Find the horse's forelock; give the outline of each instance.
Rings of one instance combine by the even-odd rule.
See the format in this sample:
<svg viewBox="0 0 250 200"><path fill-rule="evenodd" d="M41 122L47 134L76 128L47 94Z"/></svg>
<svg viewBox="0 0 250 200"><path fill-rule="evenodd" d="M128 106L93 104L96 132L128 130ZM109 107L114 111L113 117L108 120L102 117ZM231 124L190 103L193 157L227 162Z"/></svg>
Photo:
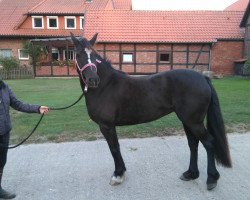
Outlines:
<svg viewBox="0 0 250 200"><path fill-rule="evenodd" d="M79 41L82 47L90 49L95 53L98 54L97 52L92 46L88 40L84 38L80 38Z"/></svg>

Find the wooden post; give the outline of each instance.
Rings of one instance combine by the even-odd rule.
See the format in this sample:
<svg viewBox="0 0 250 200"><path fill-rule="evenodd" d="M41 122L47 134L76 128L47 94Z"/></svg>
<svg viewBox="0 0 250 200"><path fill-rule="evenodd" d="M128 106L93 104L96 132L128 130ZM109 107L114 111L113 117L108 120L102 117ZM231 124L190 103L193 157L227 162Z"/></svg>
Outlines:
<svg viewBox="0 0 250 200"><path fill-rule="evenodd" d="M122 70L122 48L120 43L119 46L119 69Z"/></svg>
<svg viewBox="0 0 250 200"><path fill-rule="evenodd" d="M195 62L192 68L193 70L195 68L197 64L203 49L204 45L203 43L199 52Z"/></svg>
<svg viewBox="0 0 250 200"><path fill-rule="evenodd" d="M134 66L134 72L135 74L137 70L136 69L136 62L137 64L136 59L136 44L134 44L134 60L133 58Z"/></svg>
<svg viewBox="0 0 250 200"><path fill-rule="evenodd" d="M159 71L159 55L160 57L159 50L159 44L156 44L156 73L160 72Z"/></svg>
<svg viewBox="0 0 250 200"><path fill-rule="evenodd" d="M36 58L34 44L32 41L32 58L33 64L32 62L33 66L34 77L36 77Z"/></svg>
<svg viewBox="0 0 250 200"><path fill-rule="evenodd" d="M49 43L49 50L50 60L51 72L51 76L53 76L53 65L52 58L53 60L52 53L52 45L50 41Z"/></svg>
<svg viewBox="0 0 250 200"><path fill-rule="evenodd" d="M69 77L69 48L68 41L66 38L66 56L67 70L67 74Z"/></svg>
<svg viewBox="0 0 250 200"><path fill-rule="evenodd" d="M170 62L171 66L171 70L173 70L173 44L171 44L171 58Z"/></svg>
<svg viewBox="0 0 250 200"><path fill-rule="evenodd" d="M187 51L186 64L186 68L188 68L189 64L189 56L190 46L191 45L187 44Z"/></svg>

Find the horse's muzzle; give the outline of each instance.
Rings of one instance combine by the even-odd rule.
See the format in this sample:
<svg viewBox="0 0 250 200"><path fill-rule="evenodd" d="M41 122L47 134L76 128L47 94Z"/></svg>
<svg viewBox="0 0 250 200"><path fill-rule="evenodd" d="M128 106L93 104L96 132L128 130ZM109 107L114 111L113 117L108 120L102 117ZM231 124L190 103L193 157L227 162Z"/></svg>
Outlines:
<svg viewBox="0 0 250 200"><path fill-rule="evenodd" d="M100 82L100 78L99 77L97 78L89 78L88 81L88 87L93 88L97 88Z"/></svg>

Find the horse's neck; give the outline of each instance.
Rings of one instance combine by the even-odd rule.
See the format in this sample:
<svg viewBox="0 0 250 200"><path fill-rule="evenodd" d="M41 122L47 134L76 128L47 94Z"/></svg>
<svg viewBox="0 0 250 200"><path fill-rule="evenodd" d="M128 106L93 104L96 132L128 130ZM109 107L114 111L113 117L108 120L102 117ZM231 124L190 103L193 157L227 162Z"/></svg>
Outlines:
<svg viewBox="0 0 250 200"><path fill-rule="evenodd" d="M90 102L94 101L92 100L99 97L107 88L111 88L108 85L112 82L116 81L115 80L115 79L119 79L119 74L120 72L114 69L111 65L111 64L104 60L102 60L102 62L97 65L98 75L100 79L100 82L97 88L93 89L90 90L92 91L87 92L85 96L87 101L87 98Z"/></svg>
<svg viewBox="0 0 250 200"><path fill-rule="evenodd" d="M105 83L109 81L117 71L111 66L111 64L104 60L98 65L98 72L99 72L98 74L102 82L106 82Z"/></svg>

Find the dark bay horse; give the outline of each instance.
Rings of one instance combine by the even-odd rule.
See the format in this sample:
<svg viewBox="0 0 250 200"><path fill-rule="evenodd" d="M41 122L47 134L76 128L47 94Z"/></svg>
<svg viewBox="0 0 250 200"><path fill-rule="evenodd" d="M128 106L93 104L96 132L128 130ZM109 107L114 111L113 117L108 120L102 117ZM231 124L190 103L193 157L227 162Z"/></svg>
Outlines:
<svg viewBox="0 0 250 200"><path fill-rule="evenodd" d="M167 72L158 73L153 75L136 77L124 73L113 68L109 62L101 57L93 48L97 37L97 33L90 41L84 38L77 38L70 34L76 48L76 63L82 89L85 93L86 104L90 118L97 123L108 144L115 163L115 170L112 176L110 184L115 185L123 182L126 169L120 150L119 144L116 131L116 126L139 124L155 120L174 111L183 124L184 129L186 133L191 154L189 168L180 178L185 181L193 180L199 177L199 172L197 164L198 143L201 142L206 150L207 154L207 189L210 190L216 187L219 176L214 160L226 167L232 167L227 139L225 132L223 118L220 110L219 101L216 92L208 78L195 71L189 70L175 70ZM204 126L205 117L207 117L207 127Z"/></svg>

